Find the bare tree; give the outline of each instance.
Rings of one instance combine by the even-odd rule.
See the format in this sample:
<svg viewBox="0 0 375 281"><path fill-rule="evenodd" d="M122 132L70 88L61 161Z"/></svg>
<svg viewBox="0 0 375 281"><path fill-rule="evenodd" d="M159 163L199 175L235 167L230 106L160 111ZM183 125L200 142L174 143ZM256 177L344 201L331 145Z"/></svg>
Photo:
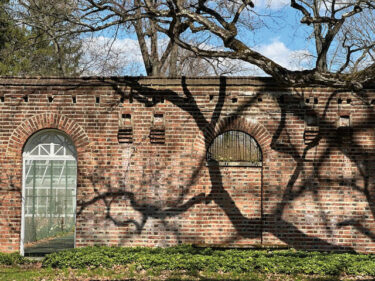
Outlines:
<svg viewBox="0 0 375 281"><path fill-rule="evenodd" d="M160 19L152 15L141 0L115 1L111 0L99 1L85 0L53 1L44 7L39 0L15 0L13 7L21 23L44 30L50 37L57 34L61 37L73 34L97 34L105 31L115 41L119 33L136 34L146 74L150 76L166 76L173 77L179 75L218 75L232 73L245 70L243 65L231 63L226 60L214 58L206 59L178 46L173 38L169 37L159 29ZM81 62L82 73L93 73L94 68L97 74L106 75L119 75L124 68L137 71L131 73L139 73L138 67L127 67L111 64L114 58L119 56L118 50L112 50L112 44L107 42L104 50L99 46L99 49L91 48L88 53ZM154 0L148 3L156 10L163 9L163 1ZM49 21L47 25L45 20L53 18L53 26ZM95 62L86 61L90 58L95 58ZM56 30L56 26L65 28ZM50 7L60 7L59 10ZM125 65L130 62L126 59ZM66 29L68 23L71 25ZM70 7L63 9L61 7Z"/></svg>
<svg viewBox="0 0 375 281"><path fill-rule="evenodd" d="M148 0L144 0L143 4L149 15L159 20L158 29L166 34L176 42L179 46L203 57L239 59L257 66L265 72L284 84L299 86L321 84L330 86L360 89L367 83L375 79L375 66L373 57L374 41L373 31L369 34L361 34L366 37L366 41L360 34L360 39L354 37L359 35L354 30L359 27L358 19L374 17L375 5L373 1L363 0L347 0L343 1L327 0L290 0L291 8L297 10L301 16L300 24L311 28L311 36L315 44L315 63L314 68L300 71L289 70L267 57L256 51L238 37L240 20L245 17L255 16L254 3L249 0L226 0L218 1L196 0L187 1L175 0L165 0L156 9ZM189 41L184 40L184 34L191 34L197 37L206 38L207 34L215 37L216 42L220 41L216 49L211 50L203 49ZM329 69L329 61L338 53L333 51L337 46L341 46L342 52L346 52L346 58L339 67L336 63Z"/></svg>
<svg viewBox="0 0 375 281"><path fill-rule="evenodd" d="M374 63L375 59L375 12L370 13L364 13L359 17L352 18L348 20L348 24L341 29L339 36L339 40L341 44L338 45L338 54L332 58L332 64L336 64L341 66L336 70L340 73L347 72L357 72L370 66ZM340 63L336 63L335 60L340 60ZM339 55L341 50L341 56Z"/></svg>
<svg viewBox="0 0 375 281"><path fill-rule="evenodd" d="M338 87L360 89L375 78L374 53L374 30L367 25L374 19L375 5L372 0L291 0L289 9L297 12L300 16L300 25L311 31L309 35L315 46L314 54L315 60L313 67L297 71L281 65L256 50L257 42L251 45L240 36L240 30L244 25L252 32L256 32L259 25L265 24L263 16L254 9L254 2L250 0L221 0L217 1L201 0L72 0L75 11L68 14L54 16L63 21L68 21L80 27L74 32L94 32L112 29L111 35L115 36L119 30L135 31L140 48L147 75L155 76L164 75L174 76L180 73L178 59L181 53L176 46L185 49L190 56L189 61L193 57L210 58L206 62L211 63L215 60L220 63L223 58L240 60L256 66L283 84L300 86L317 84ZM32 0L19 0L19 4L27 7ZM366 26L366 32L362 32L362 26Z"/></svg>

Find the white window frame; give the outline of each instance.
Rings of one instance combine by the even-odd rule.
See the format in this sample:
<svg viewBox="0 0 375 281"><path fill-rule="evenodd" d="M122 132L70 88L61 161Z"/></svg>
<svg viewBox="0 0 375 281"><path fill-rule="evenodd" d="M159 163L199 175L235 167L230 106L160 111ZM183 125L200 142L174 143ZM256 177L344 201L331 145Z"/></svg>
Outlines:
<svg viewBox="0 0 375 281"><path fill-rule="evenodd" d="M57 160L64 161L64 165L66 165L66 161L74 161L77 168L77 155L74 143L71 141L70 137L63 132L58 130L52 129L45 129L38 132L29 138L24 147L24 150L22 156L22 164L23 162L22 171L22 204L21 225L21 229L20 254L24 255L25 222L26 215L25 213L26 193L26 161L33 161L37 160L52 161ZM57 135L61 142L57 144L55 143L49 143L45 142L39 143L35 146L31 146L37 139L50 135ZM31 153L37 149L38 150L38 154L40 154L42 150L46 153L49 153L49 155L32 155ZM77 188L77 173L74 178L76 179L73 200L76 200ZM74 216L74 225L76 222L76 202L74 202L74 211L72 216ZM76 244L76 229L74 232L74 248ZM45 150L43 146L50 146L50 151ZM56 154L63 149L63 155ZM60 145L60 148L56 150L57 145ZM54 187L54 190L58 188Z"/></svg>

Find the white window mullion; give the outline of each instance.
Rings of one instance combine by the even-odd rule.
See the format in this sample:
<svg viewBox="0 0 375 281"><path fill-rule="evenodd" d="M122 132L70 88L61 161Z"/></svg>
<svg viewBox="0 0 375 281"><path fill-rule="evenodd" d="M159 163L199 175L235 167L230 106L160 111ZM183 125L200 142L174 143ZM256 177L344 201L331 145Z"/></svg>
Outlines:
<svg viewBox="0 0 375 281"><path fill-rule="evenodd" d="M22 255L25 249L25 243L36 242L40 239L54 237L59 228L55 227L56 223L60 223L59 218L66 217L73 218L63 221L65 230L74 229L75 217L76 195L76 174L70 173L70 166L76 173L76 152L74 144L65 134L55 130L46 129L35 134L25 145L23 153L23 177L22 208L21 240L20 247ZM67 190L73 191L66 201ZM46 223L48 223L49 230L47 235L45 232ZM69 184L67 189L67 185L70 180L74 181L75 185ZM67 181L65 174L69 172L69 181ZM61 184L65 177L66 184ZM55 166L55 170L47 170L52 168ZM49 178L51 182L47 184ZM72 206L69 206L71 201Z"/></svg>
<svg viewBox="0 0 375 281"><path fill-rule="evenodd" d="M31 170L32 166L32 160L26 160L25 162L27 167L28 164L29 169L28 167L28 171L26 171L25 180L27 179Z"/></svg>
<svg viewBox="0 0 375 281"><path fill-rule="evenodd" d="M66 160L64 160L64 163L62 168L60 174L58 182L59 184L61 181L61 179L64 171L66 167L65 168L66 164Z"/></svg>
<svg viewBox="0 0 375 281"><path fill-rule="evenodd" d="M50 163L49 161L46 161L45 169L41 180L41 185L43 185L45 177L46 174Z"/></svg>

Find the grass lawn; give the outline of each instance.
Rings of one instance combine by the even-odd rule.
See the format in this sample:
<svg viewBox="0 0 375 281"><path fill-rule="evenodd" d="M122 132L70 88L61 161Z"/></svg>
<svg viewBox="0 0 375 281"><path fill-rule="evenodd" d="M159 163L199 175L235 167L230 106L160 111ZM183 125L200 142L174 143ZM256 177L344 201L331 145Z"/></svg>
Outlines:
<svg viewBox="0 0 375 281"><path fill-rule="evenodd" d="M292 250L256 250L197 248L190 245L182 245L168 248L150 248L140 247L130 248L99 246L74 249L67 250L47 255L40 261L31 261L16 253L10 254L0 253L0 281L15 280L41 280L45 281L56 280L205 280L209 281L220 280L298 280L302 281L345 280L375 280L375 255L370 255L351 253L309 252Z"/></svg>
<svg viewBox="0 0 375 281"><path fill-rule="evenodd" d="M219 273L191 271L177 271L143 270L139 270L133 265L125 267L120 266L109 269L102 268L86 269L72 269L68 268L64 269L44 268L39 263L25 266L0 266L0 281L9 281L18 280L22 281L35 280L57 280L137 280L204 280L208 281L221 280L250 280L254 281L267 280L274 281L279 280L292 281L308 281L343 280L375 280L372 278L349 276L342 277L334 276L320 276L275 274L249 273Z"/></svg>

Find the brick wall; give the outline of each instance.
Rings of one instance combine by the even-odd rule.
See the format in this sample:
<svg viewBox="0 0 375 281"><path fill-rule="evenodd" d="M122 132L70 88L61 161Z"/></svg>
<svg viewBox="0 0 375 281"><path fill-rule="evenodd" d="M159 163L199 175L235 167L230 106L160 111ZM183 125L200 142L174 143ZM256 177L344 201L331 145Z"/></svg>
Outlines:
<svg viewBox="0 0 375 281"><path fill-rule="evenodd" d="M285 246L302 249L375 252L374 190L375 170L374 153L375 93L371 88L359 93L323 88L284 88L267 78L203 78L199 79L115 78L110 79L92 78L83 79L23 78L0 78L0 251L10 252L19 250L21 221L22 165L22 149L25 143L34 133L47 128L55 128L68 134L76 145L78 162L76 246L100 244L128 246L167 246L182 243L224 246ZM222 167L206 165L206 152L211 141L219 134L228 130L242 130L255 138L261 147L263 158L262 167ZM118 131L122 130L124 143L119 143Z"/></svg>

